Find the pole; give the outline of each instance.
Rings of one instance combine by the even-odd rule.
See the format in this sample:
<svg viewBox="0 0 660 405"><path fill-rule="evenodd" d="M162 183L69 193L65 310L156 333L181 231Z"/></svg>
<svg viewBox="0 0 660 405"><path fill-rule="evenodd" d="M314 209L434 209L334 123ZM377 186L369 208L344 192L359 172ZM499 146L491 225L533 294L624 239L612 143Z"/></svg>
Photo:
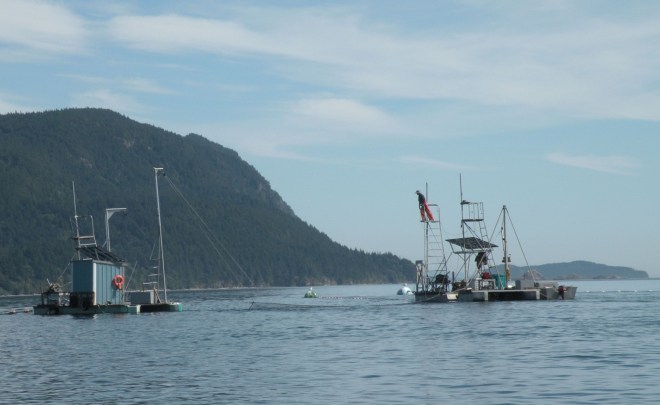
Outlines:
<svg viewBox="0 0 660 405"><path fill-rule="evenodd" d="M76 248L80 248L80 236L78 220L76 200L75 185L75 181L72 181L73 204L74 206L74 217L75 233L76 231L75 238ZM78 260L81 260L81 254L79 249L76 249L76 255Z"/></svg>
<svg viewBox="0 0 660 405"><path fill-rule="evenodd" d="M462 174L459 173L460 200L461 212L461 232L463 240L465 240L465 224L464 207L467 202L463 199L462 180ZM464 245L462 248L464 252L463 251L462 257L463 255L464 280L467 284L468 278L468 256L465 251L467 250Z"/></svg>
<svg viewBox="0 0 660 405"><path fill-rule="evenodd" d="M163 278L163 284L164 296L165 302L168 302L167 297L167 292L165 272L165 267L163 245L163 237L161 217L161 213L159 197L158 176L159 172L163 171L163 168L154 168L155 178L156 194L158 219L159 231L159 248L160 252L159 263L160 270L162 270Z"/></svg>
<svg viewBox="0 0 660 405"><path fill-rule="evenodd" d="M508 254L508 243L506 233L506 225L507 209L505 204L502 209L503 223L503 236L502 234L504 256L503 260L505 268L505 278L506 282L505 289L510 279L510 271L509 262L510 262Z"/></svg>

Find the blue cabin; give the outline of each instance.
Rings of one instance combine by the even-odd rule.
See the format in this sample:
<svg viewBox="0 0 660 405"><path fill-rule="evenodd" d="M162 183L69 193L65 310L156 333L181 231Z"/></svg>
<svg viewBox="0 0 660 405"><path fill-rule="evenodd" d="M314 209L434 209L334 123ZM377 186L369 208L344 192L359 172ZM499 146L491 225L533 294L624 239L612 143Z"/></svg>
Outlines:
<svg viewBox="0 0 660 405"><path fill-rule="evenodd" d="M70 294L70 306L84 308L97 305L111 305L124 304L124 270L125 264L123 260L114 254L95 245L79 247L79 251L84 258L72 261L72 288Z"/></svg>

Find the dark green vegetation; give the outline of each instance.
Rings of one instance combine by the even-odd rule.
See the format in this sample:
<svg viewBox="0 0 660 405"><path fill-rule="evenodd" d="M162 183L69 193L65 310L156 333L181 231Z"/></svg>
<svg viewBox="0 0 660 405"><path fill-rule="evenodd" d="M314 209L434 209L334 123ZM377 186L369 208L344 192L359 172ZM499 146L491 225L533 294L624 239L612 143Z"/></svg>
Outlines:
<svg viewBox="0 0 660 405"><path fill-rule="evenodd" d="M182 136L149 125L138 123L112 111L100 109L68 109L50 112L0 115L0 294L34 293L61 276L74 252L70 219L73 215L72 182L75 182L78 215L93 215L98 244L105 242L104 212L106 208L127 207L127 215L116 215L110 220L112 251L127 259L130 287L137 288L153 264L150 258L158 235L153 167L165 167L167 178L159 178L165 243L165 261L169 288L210 288L230 286L281 286L314 284L391 283L414 279L414 263L389 254L366 253L337 244L313 227L299 219L262 176L235 152L194 134ZM170 184L170 180L201 217L219 243L211 243L202 230L204 226Z"/></svg>

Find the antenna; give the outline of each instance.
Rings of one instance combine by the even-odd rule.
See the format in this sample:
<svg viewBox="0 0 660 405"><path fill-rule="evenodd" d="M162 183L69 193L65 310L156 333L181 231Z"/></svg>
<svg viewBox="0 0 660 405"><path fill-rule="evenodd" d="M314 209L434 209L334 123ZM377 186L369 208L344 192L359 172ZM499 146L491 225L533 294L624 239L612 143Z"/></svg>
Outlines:
<svg viewBox="0 0 660 405"><path fill-rule="evenodd" d="M76 248L80 247L80 236L78 219L77 210L76 198L75 185L75 181L72 181L73 204L74 206L74 218L75 232L75 236ZM79 259L81 258L79 249L78 251L77 249L78 260Z"/></svg>
<svg viewBox="0 0 660 405"><path fill-rule="evenodd" d="M74 208L74 215L77 219L77 215L76 198L75 187L75 183L76 182L72 181L73 200Z"/></svg>
<svg viewBox="0 0 660 405"><path fill-rule="evenodd" d="M459 180L460 194L460 198L461 202L463 202L463 198L462 181L462 175L463 174L459 173Z"/></svg>

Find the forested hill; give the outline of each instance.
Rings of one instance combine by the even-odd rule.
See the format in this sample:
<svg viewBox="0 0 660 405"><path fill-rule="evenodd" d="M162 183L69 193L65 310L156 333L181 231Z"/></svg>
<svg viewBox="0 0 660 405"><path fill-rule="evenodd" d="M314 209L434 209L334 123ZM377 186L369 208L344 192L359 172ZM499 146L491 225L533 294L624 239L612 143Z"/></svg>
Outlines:
<svg viewBox="0 0 660 405"><path fill-rule="evenodd" d="M329 237L301 220L270 186L268 181L234 151L194 134L183 136L132 120L112 111L101 109L68 109L39 113L15 113L0 116L0 294L36 293L47 279L54 281L62 275L74 252L70 219L73 215L72 183L75 182L78 215L94 215L97 241L101 244L105 241L104 209L126 206L128 215L115 215L110 222L112 250L126 259L134 280L140 281L151 265L150 259L157 236L157 218L153 167L164 167L167 175L160 182L168 288L210 288L228 286L280 286L334 283L400 282L414 278L414 264L391 254L368 253L348 248L332 241ZM205 236L205 226L212 232ZM190 207L204 220L199 220Z"/></svg>

